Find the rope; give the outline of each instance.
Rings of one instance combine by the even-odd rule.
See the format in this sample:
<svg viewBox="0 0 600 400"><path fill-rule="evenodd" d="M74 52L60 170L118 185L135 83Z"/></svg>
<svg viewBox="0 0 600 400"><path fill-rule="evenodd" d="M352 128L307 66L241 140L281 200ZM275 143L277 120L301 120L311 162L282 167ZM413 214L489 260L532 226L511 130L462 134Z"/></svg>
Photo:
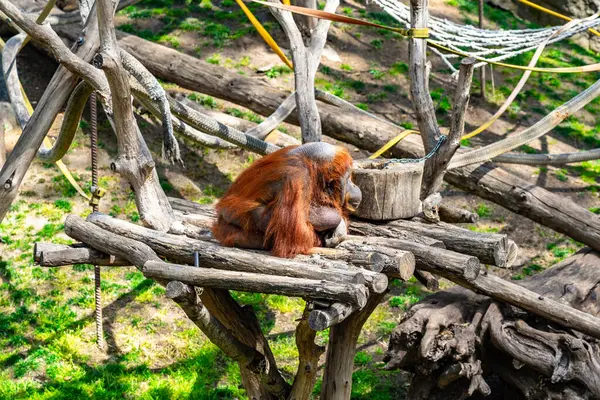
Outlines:
<svg viewBox="0 0 600 400"><path fill-rule="evenodd" d="M574 67L552 68L529 67L501 62L504 60L534 49L549 38L555 36L550 42L562 40L600 24L599 13L585 19L571 21L577 21L572 28L558 36L554 34L563 27L557 27L535 30L494 31L476 28L471 26L463 26L433 17L430 18L431 28L411 29L395 28L337 14L303 7L252 0L257 3L299 14L332 21L379 28L395 32L407 37L426 39L429 45L452 55L464 57L471 57L480 62L477 66L488 64L519 70L539 72L558 73L576 73L600 71L600 63ZM375 0L387 12L398 21L408 25L410 18L408 7L394 0ZM483 58L494 54L499 56L492 58ZM447 58L451 56L441 55ZM431 39L430 36L438 39ZM468 48L473 50L463 50Z"/></svg>
<svg viewBox="0 0 600 400"><path fill-rule="evenodd" d="M90 136L91 148L91 158L92 170L91 183L92 199L89 201L93 212L97 212L99 199L98 194L98 155L97 110L97 104L96 93L94 90L90 97L90 118L91 132ZM97 346L102 349L104 347L102 317L101 279L101 269L99 265L94 265L95 302L95 313Z"/></svg>

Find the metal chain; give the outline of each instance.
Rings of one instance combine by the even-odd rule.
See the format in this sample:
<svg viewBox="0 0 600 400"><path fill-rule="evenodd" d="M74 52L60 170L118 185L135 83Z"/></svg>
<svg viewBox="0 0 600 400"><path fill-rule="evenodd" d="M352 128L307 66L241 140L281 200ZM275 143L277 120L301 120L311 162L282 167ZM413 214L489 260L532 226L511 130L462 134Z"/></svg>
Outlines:
<svg viewBox="0 0 600 400"><path fill-rule="evenodd" d="M93 212L98 212L98 206L97 201L94 201L98 187L98 166L97 153L98 149L97 136L97 108L96 93L94 90L90 97L90 105L91 133L90 137L91 141L91 153L92 175L92 199L91 203ZM95 309L96 331L97 346L102 349L104 345L102 318L101 277L101 267L95 264L94 269L95 297Z"/></svg>
<svg viewBox="0 0 600 400"><path fill-rule="evenodd" d="M438 151L442 144L447 138L447 136L442 134L433 149L425 156L421 158L415 159L391 159L387 160L384 164L384 168L391 164L400 163L418 163L423 162L430 158Z"/></svg>

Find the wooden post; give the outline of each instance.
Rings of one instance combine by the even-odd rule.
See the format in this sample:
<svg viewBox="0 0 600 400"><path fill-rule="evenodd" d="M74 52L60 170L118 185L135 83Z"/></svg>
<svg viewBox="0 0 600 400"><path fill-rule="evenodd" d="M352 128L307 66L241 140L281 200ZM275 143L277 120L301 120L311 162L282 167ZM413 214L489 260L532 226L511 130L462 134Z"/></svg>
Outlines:
<svg viewBox="0 0 600 400"><path fill-rule="evenodd" d="M384 298L384 294L378 294L372 296L365 307L361 310L352 314L340 323L332 327L330 331L322 390L320 397L321 400L350 400L352 385L352 377L357 341L363 326L367 319Z"/></svg>
<svg viewBox="0 0 600 400"><path fill-rule="evenodd" d="M421 191L421 199L425 199L439 190L448 165L453 156L460 145L460 141L464 131L464 126L465 116L470 96L470 91L473 73L476 60L469 58L465 58L461 62L457 87L454 99L451 122L448 137L441 145L436 153L429 159L425 161Z"/></svg>
<svg viewBox="0 0 600 400"><path fill-rule="evenodd" d="M424 146L426 152L430 152L440 138L441 134L435 114L435 109L433 101L430 94L429 85L429 76L426 57L427 43L425 39L419 38L410 38L409 43L409 67L410 89L419 128ZM411 28L422 29L428 27L428 0L410 0Z"/></svg>
<svg viewBox="0 0 600 400"><path fill-rule="evenodd" d="M485 99L486 97L485 88L486 90L486 72L485 67L486 69L487 65L483 65L480 70L480 93L481 97ZM479 0L478 5L479 5L478 9L479 13L479 28L481 29L483 28L484 12L484 0Z"/></svg>
<svg viewBox="0 0 600 400"><path fill-rule="evenodd" d="M296 102L299 122L301 127L303 143L321 141L322 132L320 116L315 97L314 82L316 72L320 63L321 54L326 41L330 21L324 20L319 20L310 31L310 36L304 38L291 13L271 7L271 11L282 27L290 42L294 68L296 95ZM339 4L339 0L327 0L324 11L334 12ZM303 0L310 2L315 0ZM313 19L307 17L307 21Z"/></svg>

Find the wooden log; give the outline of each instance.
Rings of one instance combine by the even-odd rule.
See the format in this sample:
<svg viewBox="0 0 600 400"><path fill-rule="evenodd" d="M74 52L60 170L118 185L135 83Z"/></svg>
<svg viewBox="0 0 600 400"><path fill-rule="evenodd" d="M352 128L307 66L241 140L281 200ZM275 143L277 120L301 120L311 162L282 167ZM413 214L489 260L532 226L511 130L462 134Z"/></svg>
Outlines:
<svg viewBox="0 0 600 400"><path fill-rule="evenodd" d="M170 281L166 287L166 296L176 302L186 314L191 321L200 328L204 334L228 356L256 374L265 374L267 363L264 355L263 355L254 348L243 343L233 336L229 330L221 324L221 322L209 313L202 303L194 287L190 286L178 281Z"/></svg>
<svg viewBox="0 0 600 400"><path fill-rule="evenodd" d="M47 267L55 267L67 265L82 264L88 264L104 266L129 266L132 264L126 260L110 255L89 247L83 244L65 245L50 243L43 243L39 242L34 244L34 259L40 266Z"/></svg>
<svg viewBox="0 0 600 400"><path fill-rule="evenodd" d="M308 279L293 278L285 276L265 275L255 273L208 269L168 263L160 261L149 261L143 266L142 271L146 276L162 280L177 280L195 286L260 293L276 294L306 298L324 299L355 304L362 307L367 303L368 291L364 285L354 284L340 284L331 282Z"/></svg>
<svg viewBox="0 0 600 400"><path fill-rule="evenodd" d="M428 246L440 248L445 248L445 244L440 240L428 237L424 235L416 234L412 232L406 231L401 228L388 223L374 223L352 219L350 223L349 232L354 235L365 236L376 236L384 238L394 238L412 242Z"/></svg>
<svg viewBox="0 0 600 400"><path fill-rule="evenodd" d="M356 305L344 303L334 303L326 308L312 310L308 318L309 326L316 331L321 331L326 329L341 322L358 309Z"/></svg>
<svg viewBox="0 0 600 400"><path fill-rule="evenodd" d="M385 274L375 271L380 268L371 269L376 261L384 257L382 255L375 253L368 260L366 255L354 250L350 251L325 248L312 248L313 254L309 256L305 255L297 255L294 260L317 266L322 269L329 271L334 275L339 273L346 274L355 274L363 277L365 285L374 293L382 293L386 291L388 287L388 279ZM362 260L370 264L366 265L359 265ZM353 260L354 264L349 260Z"/></svg>
<svg viewBox="0 0 600 400"><path fill-rule="evenodd" d="M355 250L360 254L371 254L378 255L382 265L382 272L390 277L400 279L407 282L412 276L415 270L415 257L411 252L389 248L383 246L371 244L367 244L357 241L347 240L338 245L338 248L352 250L351 255Z"/></svg>
<svg viewBox="0 0 600 400"><path fill-rule="evenodd" d="M65 233L69 236L107 254L111 254L128 261L133 265L140 268L149 260L160 261L160 259L152 249L147 245L141 242L110 232L79 217L74 215L68 215L65 221Z"/></svg>
<svg viewBox="0 0 600 400"><path fill-rule="evenodd" d="M437 192L430 195L425 198L422 202L422 213L425 220L435 223L440 222L439 208L442 201L441 195Z"/></svg>
<svg viewBox="0 0 600 400"><path fill-rule="evenodd" d="M399 220L390 222L384 227L391 228L395 228L391 237L394 237L395 231L400 230L441 240L449 250L478 257L482 263L494 265L503 268L507 266L508 254L508 239L506 235L474 232L466 229L449 224L443 223L432 224L416 219L411 220ZM380 230L378 225L370 230L370 235L375 236L391 236L388 230Z"/></svg>
<svg viewBox="0 0 600 400"><path fill-rule="evenodd" d="M469 211L464 209L443 204L439 207L439 213L441 221L448 223L477 223L479 219L478 214Z"/></svg>
<svg viewBox="0 0 600 400"><path fill-rule="evenodd" d="M414 274L415 278L427 289L431 291L435 291L439 290L439 280L432 274L426 271L415 270Z"/></svg>
<svg viewBox="0 0 600 400"><path fill-rule="evenodd" d="M416 267L433 273L443 275L447 273L452 274L457 274L468 280L473 280L479 275L480 267L480 262L476 257L467 255L444 249L436 248L398 239L386 239L384 243L379 237L371 237L349 236L348 240L354 241L361 243L375 245L383 245L393 248L410 252L414 255L416 262Z"/></svg>
<svg viewBox="0 0 600 400"><path fill-rule="evenodd" d="M481 165L469 166L451 170L445 179L450 183L455 186L501 205L506 208L583 243L596 250L600 250L600 217L575 203L567 197L554 194L489 163Z"/></svg>
<svg viewBox="0 0 600 400"><path fill-rule="evenodd" d="M355 268L343 269L339 267L329 267L325 265L317 266L303 262L271 256L263 252L255 252L234 248L223 247L213 242L198 240L178 235L162 233L107 216L99 213L94 213L87 217L89 221L106 230L131 239L145 243L159 254L173 261L189 264L194 264L194 252L198 253L199 262L202 267L231 271L309 279L326 280L342 284L353 283L366 283L376 292L383 292L387 287L387 278L381 274L375 276L371 275L366 279L367 271L362 272Z"/></svg>
<svg viewBox="0 0 600 400"><path fill-rule="evenodd" d="M580 311L554 299L546 297L526 288L495 276L487 272L483 272L473 281L467 282L461 278L450 276L447 277L462 286L500 301L513 305L566 327L571 328L598 339L600 336L600 319L590 314Z"/></svg>
<svg viewBox="0 0 600 400"><path fill-rule="evenodd" d="M388 167L385 161L368 159L355 161L352 173L352 181L360 188L364 198L355 212L358 217L370 220L391 220L401 218L408 218L416 216L419 211L420 205L419 195L423 170L421 164L395 164Z"/></svg>

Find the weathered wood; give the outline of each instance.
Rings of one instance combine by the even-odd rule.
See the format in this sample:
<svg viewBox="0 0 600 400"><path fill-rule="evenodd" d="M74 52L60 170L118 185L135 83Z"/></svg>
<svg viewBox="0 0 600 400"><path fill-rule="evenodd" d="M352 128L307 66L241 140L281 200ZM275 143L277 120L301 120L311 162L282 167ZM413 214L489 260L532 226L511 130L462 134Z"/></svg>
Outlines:
<svg viewBox="0 0 600 400"><path fill-rule="evenodd" d="M469 211L464 209L447 205L442 204L439 209L439 213L441 221L448 223L477 223L479 219L478 214Z"/></svg>
<svg viewBox="0 0 600 400"><path fill-rule="evenodd" d="M108 255L102 252L87 246L83 244L65 245L50 243L43 243L39 242L34 244L34 259L40 266L49 267L55 267L67 265L82 264L88 264L104 266L128 266L132 264L124 259L118 258L112 255Z"/></svg>
<svg viewBox="0 0 600 400"><path fill-rule="evenodd" d="M416 261L416 267L430 272L442 275L447 273L452 274L457 274L468 280L473 280L479 275L480 267L480 262L476 257L458 253L453 251L423 245L398 239L385 239L384 241L377 237L369 237L349 236L347 240L354 240L360 243L375 245L382 245L396 249L407 251L413 254Z"/></svg>
<svg viewBox="0 0 600 400"><path fill-rule="evenodd" d="M330 282L271 275L200 268L168 263L160 261L148 261L141 270L145 276L163 280L177 280L195 286L208 287L222 289L274 294L307 298L325 299L356 304L362 307L367 303L368 291L364 285L352 284L339 284Z"/></svg>
<svg viewBox="0 0 600 400"><path fill-rule="evenodd" d="M357 305L345 303L332 303L329 307L325 308L312 310L309 316L308 321L310 328L316 331L321 331L341 322L358 309Z"/></svg>
<svg viewBox="0 0 600 400"><path fill-rule="evenodd" d="M600 394L600 349L590 338L541 319L534 313L527 313L512 307L506 307L499 303L460 287L454 287L428 297L414 306L392 334L386 360L390 369L399 367L415 372L410 392L411 398L427 400L458 400L467 391L491 389L495 399L515 395L511 388L517 389L517 399L521 394L530 399L598 398ZM538 301L554 301L570 311L585 312L588 318L600 315L600 308L596 300L600 278L598 253L585 249L540 274L511 284L532 290ZM460 380L453 371L465 371ZM505 287L497 287L497 292L504 292ZM568 326L576 319L569 319ZM600 324L596 321L596 330Z"/></svg>
<svg viewBox="0 0 600 400"><path fill-rule="evenodd" d="M26 127L0 171L0 221L3 220L11 204L17 196L20 185L28 169L52 124L77 83L77 76L68 71L65 67L59 66L37 106ZM75 55L86 62L89 62L95 53L99 43L97 36L97 25L94 18L87 28L87 35L83 35L85 41L83 45L73 49ZM80 28L75 31L80 33Z"/></svg>
<svg viewBox="0 0 600 400"><path fill-rule="evenodd" d="M369 254L378 255L382 265L382 272L390 277L400 279L407 282L413 275L415 268L415 256L411 253L407 251L399 250L385 247L380 245L368 244L363 243L359 240L347 240L338 245L338 248L351 250L352 252L356 251L360 254ZM355 265L353 261L347 260Z"/></svg>
<svg viewBox="0 0 600 400"><path fill-rule="evenodd" d="M308 36L303 37L291 13L274 8L270 8L271 12L279 22L289 40L294 66L295 99L302 133L302 143L321 141L322 132L320 116L315 97L314 79L320 62L321 54L325 45L330 22L323 19L318 21ZM340 0L327 0L324 9L328 12L335 12Z"/></svg>
<svg viewBox="0 0 600 400"><path fill-rule="evenodd" d="M327 353L325 364L326 366L323 377L323 384L320 397L321 400L350 400L352 385L352 374L354 370L354 357L356 353L356 347L358 338L364 324L375 308L380 304L384 297L384 294L378 294L370 297L366 306L359 311L353 313L347 318L332 327L330 331Z"/></svg>
<svg viewBox="0 0 600 400"><path fill-rule="evenodd" d="M422 210L423 216L427 221L436 223L440 222L439 207L442 201L441 195L437 192L430 195L425 198L422 202Z"/></svg>
<svg viewBox="0 0 600 400"><path fill-rule="evenodd" d="M409 45L409 71L410 91L421 136L426 152L430 152L434 148L436 143L441 138L441 133L437 121L435 113L435 108L430 94L429 85L429 74L426 55L427 45L427 41L422 38L410 38ZM421 29L428 28L428 0L410 0L410 10L411 16L410 27L416 29Z"/></svg>
<svg viewBox="0 0 600 400"><path fill-rule="evenodd" d="M378 236L384 238L394 238L412 242L432 247L445 248L445 244L440 240L406 231L400 227L398 227L388 223L374 223L352 219L349 228L349 233L361 236Z"/></svg>
<svg viewBox="0 0 600 400"><path fill-rule="evenodd" d="M451 120L448 136L433 156L425 161L423 176L423 182L421 190L421 198L424 199L431 195L439 190L449 162L460 145L460 140L463 135L466 112L470 96L470 92L474 68L476 60L472 58L464 58L461 62L460 66L457 86L454 98ZM435 120L435 114L431 115ZM426 14L427 10L422 11ZM424 5L426 8L426 1Z"/></svg>
<svg viewBox="0 0 600 400"><path fill-rule="evenodd" d="M534 185L491 164L487 163L482 165L469 166L451 170L445 177L448 182L457 187L499 204L508 209L585 244L596 250L600 250L600 217L575 203L567 197L554 194L544 189Z"/></svg>
<svg viewBox="0 0 600 400"><path fill-rule="evenodd" d="M409 218L418 214L420 205L419 194L421 185L422 165L418 164L396 164L392 166L386 167L386 162L381 160L356 160L352 172L352 181L360 188L364 198L355 212L358 217L371 220L389 220L401 218Z"/></svg>
<svg viewBox="0 0 600 400"><path fill-rule="evenodd" d="M125 260L140 269L148 260L160 261L160 259L152 249L147 245L141 242L115 234L84 220L76 215L69 215L65 220L65 233L69 236L107 254L110 254Z"/></svg>
<svg viewBox="0 0 600 400"><path fill-rule="evenodd" d="M255 252L234 248L223 247L213 242L198 240L178 235L162 233L107 216L99 213L94 213L87 217L89 221L106 230L146 244L159 254L177 262L189 264L194 264L194 252L198 253L199 260L202 267L223 270L297 278L325 280L346 284L353 283L365 283L376 292L384 291L387 286L387 278L381 274L368 274L368 270L363 272L355 268L341 269L338 264L331 267L324 265L318 266L304 262L270 256L263 252Z"/></svg>
<svg viewBox="0 0 600 400"><path fill-rule="evenodd" d="M374 236L395 237L395 231L400 230L419 235L427 236L442 241L447 249L460 253L471 255L479 258L482 263L494 265L500 267L506 267L508 258L508 239L506 235L475 232L453 225L445 223L432 224L416 219L411 220L398 220L390 222L387 225L375 226L370 230L369 236ZM393 230L391 236L389 231L384 229L379 230L381 226Z"/></svg>
<svg viewBox="0 0 600 400"><path fill-rule="evenodd" d="M213 317L202 303L194 287L190 286L178 281L170 281L166 287L166 296L176 302L182 309L191 321L207 336L209 340L220 348L226 355L239 363L244 367L257 374L265 374L267 367L266 357L256 350L256 349L241 342L236 338L214 316Z"/></svg>
<svg viewBox="0 0 600 400"><path fill-rule="evenodd" d="M310 400L313 392L315 383L319 369L319 362L321 355L325 352L325 347L315 344L316 331L309 326L308 317L309 311L307 303L301 319L296 329L296 335L295 340L299 355L299 361L291 392L288 398L290 400Z"/></svg>
<svg viewBox="0 0 600 400"><path fill-rule="evenodd" d="M143 223L159 231L168 231L175 220L174 215L165 194L160 185L154 162L151 154L138 128L133 112L128 76L121 62L120 51L115 34L113 19L117 1L109 0L98 0L97 5L98 23L101 42L101 52L94 57L94 65L104 71L110 87L114 117L114 123L119 151L119 155L112 165L113 169L120 173L132 186L135 193L136 205Z"/></svg>
<svg viewBox="0 0 600 400"><path fill-rule="evenodd" d="M439 290L439 280L432 274L426 271L415 270L414 274L415 278L427 289L431 291L435 291Z"/></svg>

